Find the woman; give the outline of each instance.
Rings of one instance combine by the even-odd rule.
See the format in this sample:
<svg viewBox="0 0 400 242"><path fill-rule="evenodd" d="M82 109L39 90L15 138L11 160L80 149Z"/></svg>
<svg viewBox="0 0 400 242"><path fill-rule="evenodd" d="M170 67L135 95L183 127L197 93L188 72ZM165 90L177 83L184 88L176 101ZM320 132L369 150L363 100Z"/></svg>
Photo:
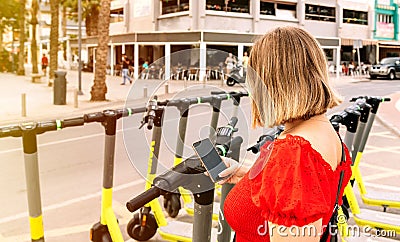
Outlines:
<svg viewBox="0 0 400 242"><path fill-rule="evenodd" d="M327 63L323 52L314 38L303 29L292 27L282 27L269 32L255 43L250 55L247 83L252 97L252 126L270 127L284 123L285 129L272 145L262 147L257 163L251 169L239 165L231 159L224 159L229 168L222 172L220 176L231 176L223 182L237 183L226 199L224 209L225 217L236 234L236 241L319 241L323 230L331 217L335 202L340 171L344 170L345 174L340 195L340 204L344 188L351 175L349 151L345 148L346 161L342 163L342 143L325 114L327 109L338 105L341 101L328 82ZM315 229L315 233L301 233L306 227Z"/></svg>
<svg viewBox="0 0 400 242"><path fill-rule="evenodd" d="M231 52L230 54L229 52L228 56L225 61L226 67L226 73L228 76L236 63L236 61Z"/></svg>

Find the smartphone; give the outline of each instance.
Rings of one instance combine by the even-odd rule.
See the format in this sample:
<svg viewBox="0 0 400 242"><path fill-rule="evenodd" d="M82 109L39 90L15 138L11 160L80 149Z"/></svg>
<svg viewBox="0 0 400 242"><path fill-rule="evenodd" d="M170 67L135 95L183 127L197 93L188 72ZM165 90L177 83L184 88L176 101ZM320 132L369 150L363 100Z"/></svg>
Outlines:
<svg viewBox="0 0 400 242"><path fill-rule="evenodd" d="M207 171L212 181L215 183L224 178L217 175L225 169L227 169L227 167L215 149L210 139L206 138L206 139L198 141L194 143L193 142L193 147L198 157L199 155L200 160Z"/></svg>

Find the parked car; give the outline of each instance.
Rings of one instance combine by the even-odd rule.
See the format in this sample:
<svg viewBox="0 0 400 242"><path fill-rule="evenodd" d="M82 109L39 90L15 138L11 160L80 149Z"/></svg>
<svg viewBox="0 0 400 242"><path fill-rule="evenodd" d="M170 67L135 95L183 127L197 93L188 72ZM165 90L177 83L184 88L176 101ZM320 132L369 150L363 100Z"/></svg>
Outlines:
<svg viewBox="0 0 400 242"><path fill-rule="evenodd" d="M370 67L369 74L371 79L375 79L378 77L385 77L391 79L389 80L393 80L397 78L400 78L400 57L388 57L390 58L385 58L381 60L381 62L377 65L373 65Z"/></svg>

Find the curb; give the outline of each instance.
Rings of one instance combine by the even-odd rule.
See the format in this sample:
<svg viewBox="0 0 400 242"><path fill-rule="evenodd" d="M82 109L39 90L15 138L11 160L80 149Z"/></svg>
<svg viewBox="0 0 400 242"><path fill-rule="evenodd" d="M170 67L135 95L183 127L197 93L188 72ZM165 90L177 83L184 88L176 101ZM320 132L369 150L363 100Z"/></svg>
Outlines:
<svg viewBox="0 0 400 242"><path fill-rule="evenodd" d="M386 128L390 130L390 132L391 132L398 136L399 138L400 136L400 130L396 127L390 123L385 120L385 119L380 116L377 115L376 117L377 121L381 124Z"/></svg>

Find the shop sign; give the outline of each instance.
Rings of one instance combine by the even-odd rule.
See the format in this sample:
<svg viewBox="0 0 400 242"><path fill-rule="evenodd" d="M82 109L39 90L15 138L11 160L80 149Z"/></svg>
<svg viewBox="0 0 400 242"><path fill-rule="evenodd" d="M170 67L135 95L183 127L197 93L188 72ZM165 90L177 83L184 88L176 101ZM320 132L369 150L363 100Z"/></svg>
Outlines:
<svg viewBox="0 0 400 242"><path fill-rule="evenodd" d="M377 22L376 29L376 37L389 38L394 38L394 25L393 23Z"/></svg>

